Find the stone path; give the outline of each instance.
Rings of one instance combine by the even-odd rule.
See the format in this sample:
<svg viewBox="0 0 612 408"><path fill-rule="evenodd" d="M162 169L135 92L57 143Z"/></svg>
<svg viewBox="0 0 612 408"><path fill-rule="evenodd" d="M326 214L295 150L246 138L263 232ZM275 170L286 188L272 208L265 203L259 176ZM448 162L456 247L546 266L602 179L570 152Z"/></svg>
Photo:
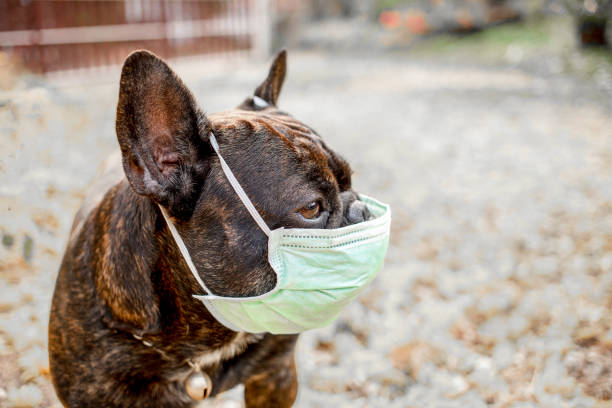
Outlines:
<svg viewBox="0 0 612 408"><path fill-rule="evenodd" d="M296 407L612 407L612 97L595 85L560 75L540 75L509 68L421 61L400 53L374 56L291 53L288 80L280 100L281 107L312 126L353 165L355 189L389 202L393 210L392 238L386 265L371 288L330 327L303 335L297 348L301 390ZM84 190L102 159L115 148L114 113L118 85L116 76L100 76L86 86L55 86L49 81L22 78L16 89L0 92L0 234L0 406L49 406L58 404L48 380L46 333L50 297L68 230ZM213 112L234 106L255 87L266 72L266 64L233 63L231 68L217 64L207 67L184 64L178 68L206 111ZM201 406L240 407L240 389Z"/></svg>

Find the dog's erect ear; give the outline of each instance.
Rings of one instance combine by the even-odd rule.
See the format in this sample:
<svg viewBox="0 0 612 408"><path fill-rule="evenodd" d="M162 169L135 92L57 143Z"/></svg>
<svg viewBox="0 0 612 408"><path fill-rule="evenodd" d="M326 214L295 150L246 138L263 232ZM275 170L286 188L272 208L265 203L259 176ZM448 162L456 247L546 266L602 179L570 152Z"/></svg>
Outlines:
<svg viewBox="0 0 612 408"><path fill-rule="evenodd" d="M136 51L127 58L122 69L116 124L116 132L121 149L124 170L133 190L137 193L149 197L168 208L173 215L181 217L190 213L208 171L211 148L209 141L210 123L198 107L191 93L165 62L147 51Z"/></svg>
<svg viewBox="0 0 612 408"><path fill-rule="evenodd" d="M273 62L267 77L263 83L256 89L254 95L261 98L271 105L276 106L281 89L285 78L286 70L286 51L282 50L278 54Z"/></svg>

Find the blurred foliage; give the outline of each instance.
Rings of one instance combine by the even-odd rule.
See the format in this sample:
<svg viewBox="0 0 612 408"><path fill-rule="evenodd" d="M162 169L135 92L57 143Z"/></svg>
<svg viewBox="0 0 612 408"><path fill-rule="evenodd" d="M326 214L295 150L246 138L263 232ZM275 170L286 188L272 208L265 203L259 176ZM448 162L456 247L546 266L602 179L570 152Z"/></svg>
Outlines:
<svg viewBox="0 0 612 408"><path fill-rule="evenodd" d="M612 76L612 52L608 49L581 49L576 47L578 39L575 32L575 20L570 16L563 15L543 18L533 18L513 23L495 26L473 33L464 35L444 34L433 36L415 44L411 51L417 55L456 61L469 61L494 64L505 63L536 65L546 62L556 65L553 70L559 72L575 73L585 77L600 75Z"/></svg>
<svg viewBox="0 0 612 408"><path fill-rule="evenodd" d="M433 52L446 54L454 50L463 53L472 49L476 52L483 52L483 55L499 54L504 52L504 47L512 44L530 48L538 48L554 46L553 42L564 42L568 39L553 35L554 31L550 20L539 19L495 26L467 35L441 34L426 41L422 46ZM557 18L557 23L567 23Z"/></svg>
<svg viewBox="0 0 612 408"><path fill-rule="evenodd" d="M412 6L423 3L422 1L416 0L375 0L375 14L378 15L382 10L388 9L405 6Z"/></svg>

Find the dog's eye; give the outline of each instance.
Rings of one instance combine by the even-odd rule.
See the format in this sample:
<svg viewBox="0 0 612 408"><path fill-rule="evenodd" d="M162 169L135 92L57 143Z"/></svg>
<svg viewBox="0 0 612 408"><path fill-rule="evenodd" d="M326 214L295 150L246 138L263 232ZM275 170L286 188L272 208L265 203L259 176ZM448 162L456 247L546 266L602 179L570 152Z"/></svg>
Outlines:
<svg viewBox="0 0 612 408"><path fill-rule="evenodd" d="M309 219L314 219L318 217L320 215L321 209L319 202L315 201L313 201L306 206L299 210L300 213L304 218Z"/></svg>

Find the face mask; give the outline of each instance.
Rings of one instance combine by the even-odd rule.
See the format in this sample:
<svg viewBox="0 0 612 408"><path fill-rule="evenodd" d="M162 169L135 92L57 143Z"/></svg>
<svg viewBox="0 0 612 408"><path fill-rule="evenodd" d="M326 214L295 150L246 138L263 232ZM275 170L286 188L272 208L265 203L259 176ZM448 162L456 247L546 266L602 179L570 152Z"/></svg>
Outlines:
<svg viewBox="0 0 612 408"><path fill-rule="evenodd" d="M374 278L382 266L388 243L390 227L390 207L362 194L360 198L374 217L370 220L336 229L315 229L279 228L271 231L257 211L220 154L214 135L210 133L210 141L219 158L223 171L239 197L257 224L268 237L268 261L276 275L276 285L272 290L262 295L249 297L228 297L214 295L201 279L178 232L164 209L160 206L161 211L180 250L193 275L205 292L205 295L195 295L218 321L231 330L255 333L291 334L325 326L333 322L343 308L357 296Z"/></svg>

